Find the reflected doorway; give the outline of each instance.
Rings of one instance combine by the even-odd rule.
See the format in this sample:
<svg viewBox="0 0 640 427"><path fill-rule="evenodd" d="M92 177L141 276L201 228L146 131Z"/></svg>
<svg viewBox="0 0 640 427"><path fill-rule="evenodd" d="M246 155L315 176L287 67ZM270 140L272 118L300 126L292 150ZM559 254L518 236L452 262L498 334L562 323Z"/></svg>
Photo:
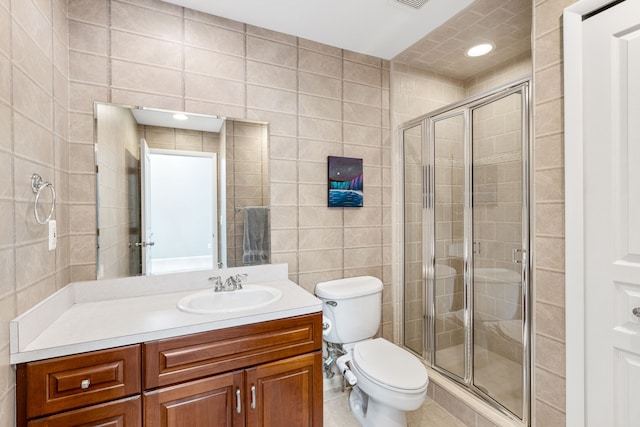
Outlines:
<svg viewBox="0 0 640 427"><path fill-rule="evenodd" d="M196 152L145 148L144 138L141 144L141 159L142 207L142 227L146 238L138 244L141 248L142 271L144 275L154 275L185 271L213 269L218 265L218 238L216 233L217 203L217 153Z"/></svg>

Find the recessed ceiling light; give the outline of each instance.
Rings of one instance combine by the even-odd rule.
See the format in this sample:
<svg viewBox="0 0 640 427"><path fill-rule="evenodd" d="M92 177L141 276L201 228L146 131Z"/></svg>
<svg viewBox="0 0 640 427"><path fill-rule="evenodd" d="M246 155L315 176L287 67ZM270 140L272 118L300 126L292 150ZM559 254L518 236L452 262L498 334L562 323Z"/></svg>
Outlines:
<svg viewBox="0 0 640 427"><path fill-rule="evenodd" d="M184 114L174 114L173 117L174 119L179 120L186 120L189 118Z"/></svg>
<svg viewBox="0 0 640 427"><path fill-rule="evenodd" d="M466 53L467 56L472 57L476 57L485 55L492 51L494 48L493 44L485 43L484 44L480 44L473 47L469 49Z"/></svg>

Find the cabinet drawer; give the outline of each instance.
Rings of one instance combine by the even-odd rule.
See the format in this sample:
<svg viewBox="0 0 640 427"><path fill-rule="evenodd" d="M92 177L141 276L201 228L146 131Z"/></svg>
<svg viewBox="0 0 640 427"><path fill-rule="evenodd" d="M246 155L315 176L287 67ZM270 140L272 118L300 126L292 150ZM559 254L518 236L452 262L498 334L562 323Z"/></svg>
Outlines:
<svg viewBox="0 0 640 427"><path fill-rule="evenodd" d="M140 392L140 377L141 367L140 344L125 347L63 357L18 365L18 396L25 396L26 408L18 408L18 412L25 410L27 419L33 418L130 396Z"/></svg>
<svg viewBox="0 0 640 427"><path fill-rule="evenodd" d="M229 328L181 337L150 342L143 344L144 372L144 388L149 389L186 381L310 352L321 349L322 343L321 313L312 314Z"/></svg>
<svg viewBox="0 0 640 427"><path fill-rule="evenodd" d="M28 422L28 427L59 427L92 426L127 427L141 427L141 396L133 397L66 412L62 414L58 414Z"/></svg>

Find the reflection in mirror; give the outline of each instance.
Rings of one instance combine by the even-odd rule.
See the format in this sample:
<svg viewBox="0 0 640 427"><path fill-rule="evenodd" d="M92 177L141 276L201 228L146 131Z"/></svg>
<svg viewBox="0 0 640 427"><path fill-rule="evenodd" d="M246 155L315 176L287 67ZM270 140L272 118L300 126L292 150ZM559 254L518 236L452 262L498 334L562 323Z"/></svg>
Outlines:
<svg viewBox="0 0 640 427"><path fill-rule="evenodd" d="M97 278L110 278L269 263L270 257L268 127L266 123L152 109L95 103L97 226Z"/></svg>

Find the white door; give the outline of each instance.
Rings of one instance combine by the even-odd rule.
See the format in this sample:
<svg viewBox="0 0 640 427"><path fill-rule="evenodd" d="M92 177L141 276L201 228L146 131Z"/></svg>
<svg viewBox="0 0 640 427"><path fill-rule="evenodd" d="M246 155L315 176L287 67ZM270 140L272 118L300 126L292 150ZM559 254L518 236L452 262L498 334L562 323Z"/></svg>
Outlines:
<svg viewBox="0 0 640 427"><path fill-rule="evenodd" d="M145 139L143 137L140 142L141 194L141 242L136 244L141 247L142 275L152 275L151 266L153 240L153 236L150 211L151 201L151 169L150 150Z"/></svg>
<svg viewBox="0 0 640 427"><path fill-rule="evenodd" d="M583 20L582 27L583 63L583 95L584 205L584 338L585 426L640 426L640 304L640 0L627 0Z"/></svg>

